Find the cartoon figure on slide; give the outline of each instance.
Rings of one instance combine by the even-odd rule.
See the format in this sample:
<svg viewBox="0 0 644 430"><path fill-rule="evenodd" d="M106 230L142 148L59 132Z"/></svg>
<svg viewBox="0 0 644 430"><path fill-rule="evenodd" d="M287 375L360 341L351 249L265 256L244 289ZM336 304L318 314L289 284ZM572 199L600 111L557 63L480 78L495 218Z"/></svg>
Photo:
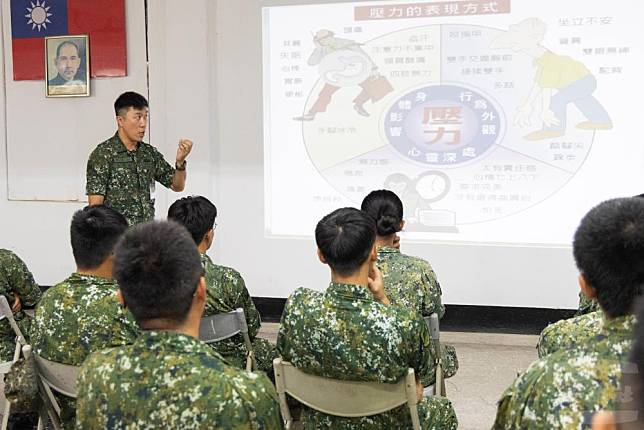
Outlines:
<svg viewBox="0 0 644 430"><path fill-rule="evenodd" d="M336 37L331 30L321 29L315 33L313 38L315 49L307 61L309 66L319 66L320 78L324 81L324 85L315 102L305 114L293 119L299 121L312 121L318 113L325 112L335 92L344 87L360 86L362 90L353 101L353 108L361 116L368 117L369 113L364 106L367 101L376 102L394 89L387 79L379 74L377 66L366 52L362 49L362 44L352 40Z"/></svg>
<svg viewBox="0 0 644 430"><path fill-rule="evenodd" d="M546 32L546 23L538 18L529 18L510 26L508 31L495 39L490 47L497 49L511 49L515 52L521 52L533 58L536 70L533 87L526 100L519 108L515 120L515 125L522 127L531 126L531 117L539 112L542 123L542 129L527 134L524 138L533 141L555 138L565 135L567 123L567 108L570 103L574 104L588 120L577 124L577 128L584 130L606 130L612 128L612 122L607 112L602 105L593 95L597 85L596 79L584 64L567 56L556 54L541 45Z"/></svg>

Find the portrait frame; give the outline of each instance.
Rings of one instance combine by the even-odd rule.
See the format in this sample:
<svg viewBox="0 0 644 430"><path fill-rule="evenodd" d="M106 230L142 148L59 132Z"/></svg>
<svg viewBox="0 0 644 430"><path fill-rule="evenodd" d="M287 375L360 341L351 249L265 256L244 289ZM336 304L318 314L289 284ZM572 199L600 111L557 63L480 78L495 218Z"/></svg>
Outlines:
<svg viewBox="0 0 644 430"><path fill-rule="evenodd" d="M88 35L67 35L61 36L45 37L45 97L85 97L90 95L89 48L89 40Z"/></svg>

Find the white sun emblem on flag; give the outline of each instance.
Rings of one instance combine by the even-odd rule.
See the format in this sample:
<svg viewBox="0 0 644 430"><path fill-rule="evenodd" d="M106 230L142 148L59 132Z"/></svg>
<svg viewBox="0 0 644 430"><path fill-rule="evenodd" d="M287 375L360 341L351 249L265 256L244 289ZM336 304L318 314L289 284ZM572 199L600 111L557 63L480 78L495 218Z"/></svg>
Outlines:
<svg viewBox="0 0 644 430"><path fill-rule="evenodd" d="M31 1L31 8L27 7L28 14L24 16L29 19L27 23L32 25L32 30L37 28L40 33L41 28L47 29L47 24L52 22L48 19L53 15L49 11L50 7L45 4L45 0L40 1L36 0L35 4Z"/></svg>

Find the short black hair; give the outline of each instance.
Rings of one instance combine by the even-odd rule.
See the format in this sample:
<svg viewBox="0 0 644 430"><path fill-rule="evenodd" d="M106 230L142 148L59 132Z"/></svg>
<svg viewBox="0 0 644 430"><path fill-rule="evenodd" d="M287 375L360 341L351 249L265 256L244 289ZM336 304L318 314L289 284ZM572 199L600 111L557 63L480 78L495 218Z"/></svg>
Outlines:
<svg viewBox="0 0 644 430"><path fill-rule="evenodd" d="M374 219L363 211L353 208L340 208L322 218L318 223L315 230L315 237L317 246L332 270L343 276L348 276L356 272L369 256L376 238L376 227Z"/></svg>
<svg viewBox="0 0 644 430"><path fill-rule="evenodd" d="M376 222L378 236L388 236L400 231L400 227L403 219L403 204L399 197L392 191L383 189L370 192L363 200L361 205L361 209L368 214L373 217Z"/></svg>
<svg viewBox="0 0 644 430"><path fill-rule="evenodd" d="M213 228L217 213L216 206L203 196L189 196L176 200L170 207L168 211L168 220L174 221L184 226L188 231L197 245L199 245L208 231Z"/></svg>
<svg viewBox="0 0 644 430"><path fill-rule="evenodd" d="M186 319L203 270L199 253L194 242L185 228L174 222L151 222L137 225L128 230L116 247L113 272L123 296L125 303L139 324L152 319L161 319L181 323Z"/></svg>
<svg viewBox="0 0 644 430"><path fill-rule="evenodd" d="M73 214L70 229L71 246L77 267L83 269L93 269L99 267L112 253L116 244L128 227L127 221L123 215L108 206L100 205L87 206Z"/></svg>
<svg viewBox="0 0 644 430"><path fill-rule="evenodd" d="M130 108L139 109L143 109L149 106L146 98L140 94L132 91L127 92L123 93L115 100L114 104L114 108L116 116L123 116Z"/></svg>
<svg viewBox="0 0 644 430"><path fill-rule="evenodd" d="M59 44L56 49L56 58L60 57L60 52L65 45L69 45L75 47L78 55L80 58L80 50L77 44L69 40L66 40Z"/></svg>
<svg viewBox="0 0 644 430"><path fill-rule="evenodd" d="M644 198L619 198L603 202L592 209L584 217L574 236L573 253L578 268L590 286L596 290L597 300L606 314L611 318L627 315L633 312L633 304L644 282L644 210Z"/></svg>

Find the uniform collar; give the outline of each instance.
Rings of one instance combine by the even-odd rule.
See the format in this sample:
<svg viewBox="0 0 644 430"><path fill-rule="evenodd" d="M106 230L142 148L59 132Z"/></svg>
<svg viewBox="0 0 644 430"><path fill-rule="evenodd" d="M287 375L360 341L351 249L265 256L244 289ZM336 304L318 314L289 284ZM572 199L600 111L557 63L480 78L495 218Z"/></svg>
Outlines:
<svg viewBox="0 0 644 430"><path fill-rule="evenodd" d="M600 332L600 336L610 338L621 335L633 336L635 325L635 315L627 315L611 319L606 318L604 313Z"/></svg>
<svg viewBox="0 0 644 430"><path fill-rule="evenodd" d="M367 286L358 285L354 284L347 284L331 282L325 293L327 294L340 296L344 298L366 300L375 301L375 299L369 290Z"/></svg>
<svg viewBox="0 0 644 430"><path fill-rule="evenodd" d="M392 247L387 246L383 246L378 248L378 254L399 254L401 253L400 249Z"/></svg>
<svg viewBox="0 0 644 430"><path fill-rule="evenodd" d="M78 284L80 283L85 284L97 285L114 287L117 285L115 280L97 276L92 275L82 274L74 272L66 280L66 282Z"/></svg>
<svg viewBox="0 0 644 430"><path fill-rule="evenodd" d="M195 338L185 334L172 331L150 330L143 330L141 334L134 343L141 346L145 349L152 351L172 351L182 353L205 353L210 354L211 348L202 342Z"/></svg>
<svg viewBox="0 0 644 430"><path fill-rule="evenodd" d="M142 141L137 142L137 146L135 150L131 151L130 152L120 138L117 131L111 139L110 139L112 144L115 148L118 153L122 153L135 152L141 147Z"/></svg>

